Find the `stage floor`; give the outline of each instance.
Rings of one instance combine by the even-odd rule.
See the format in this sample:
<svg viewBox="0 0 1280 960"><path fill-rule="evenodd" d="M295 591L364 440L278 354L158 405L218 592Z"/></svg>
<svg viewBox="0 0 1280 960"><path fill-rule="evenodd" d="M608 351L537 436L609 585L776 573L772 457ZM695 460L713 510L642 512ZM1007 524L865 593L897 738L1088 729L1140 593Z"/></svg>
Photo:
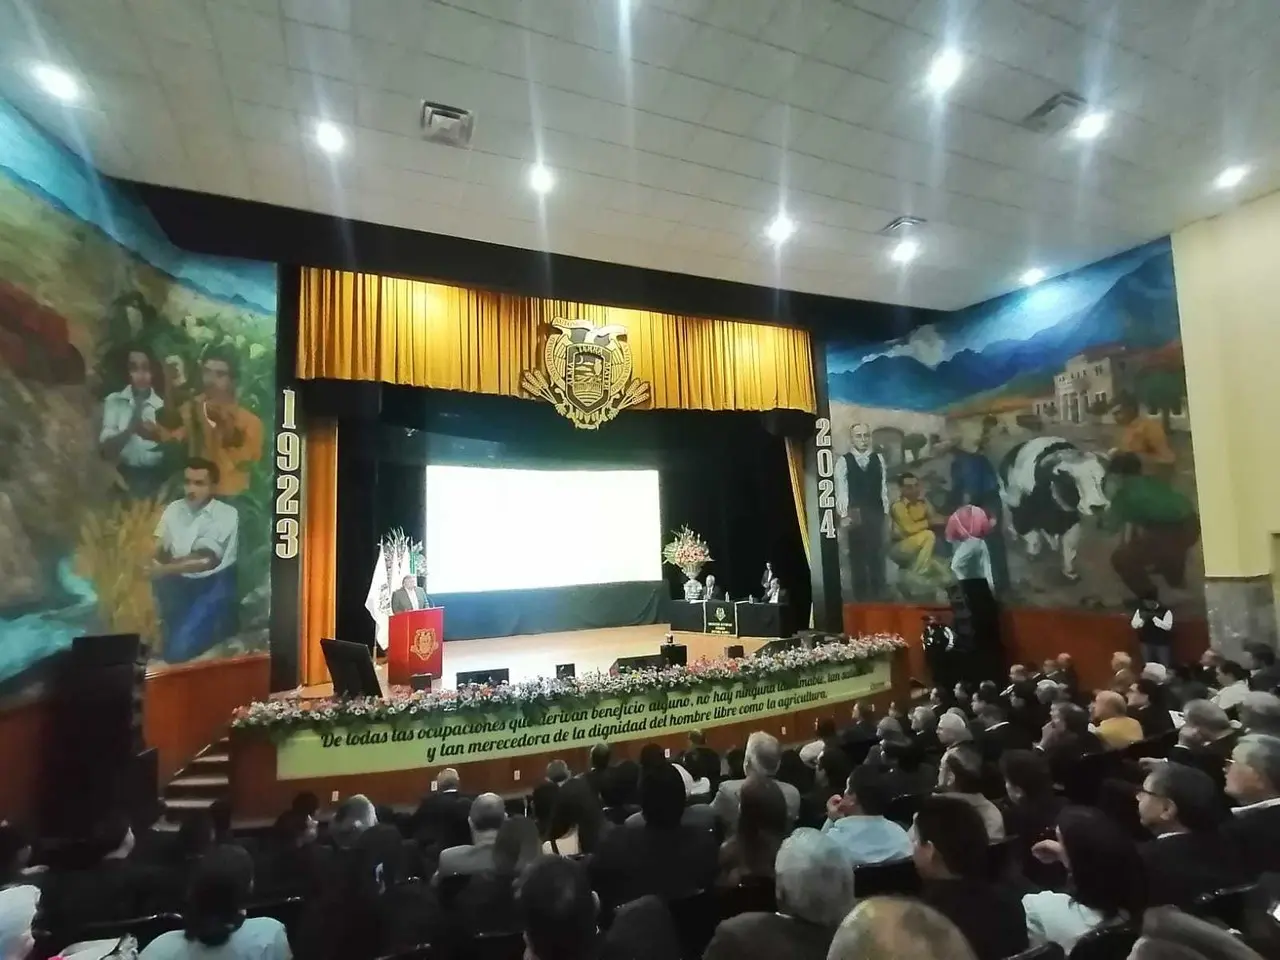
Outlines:
<svg viewBox="0 0 1280 960"><path fill-rule="evenodd" d="M657 653L669 629L665 624L506 637L450 641L444 644L442 685L447 688L456 686L456 673L491 669L508 668L512 683L544 677L554 677L556 664L573 663L579 675L596 671L606 672L617 658ZM727 645L740 644L749 656L769 641L764 638L737 638L695 633L676 632L673 637L688 648L688 661L722 656ZM327 696L331 691L331 685L302 688L303 697Z"/></svg>

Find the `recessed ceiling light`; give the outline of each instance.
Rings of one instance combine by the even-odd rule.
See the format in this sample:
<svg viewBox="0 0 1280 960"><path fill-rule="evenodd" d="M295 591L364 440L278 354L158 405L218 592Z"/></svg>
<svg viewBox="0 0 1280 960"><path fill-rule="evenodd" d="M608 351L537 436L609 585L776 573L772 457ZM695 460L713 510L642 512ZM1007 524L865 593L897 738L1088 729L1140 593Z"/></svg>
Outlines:
<svg viewBox="0 0 1280 960"><path fill-rule="evenodd" d="M1218 189L1230 189L1237 186L1246 179L1250 172L1249 167L1242 165L1234 165L1224 169L1213 182Z"/></svg>
<svg viewBox="0 0 1280 960"><path fill-rule="evenodd" d="M959 80L964 68L964 58L957 50L949 49L941 52L934 58L926 78L926 84L932 92L939 94L951 88Z"/></svg>
<svg viewBox="0 0 1280 960"><path fill-rule="evenodd" d="M318 146L327 153L336 154L344 150L346 143L346 137L342 129L337 125L327 121L320 121L315 128L315 139Z"/></svg>
<svg viewBox="0 0 1280 960"><path fill-rule="evenodd" d="M917 257L920 251L920 243L914 239L904 239L895 246L891 252L891 258L895 263L905 264L909 263Z"/></svg>
<svg viewBox="0 0 1280 960"><path fill-rule="evenodd" d="M536 193L543 195L547 194L553 189L555 182L554 174L548 168L541 164L536 164L529 170L529 186Z"/></svg>
<svg viewBox="0 0 1280 960"><path fill-rule="evenodd" d="M1037 267L1026 270L1021 277L1021 283L1025 286L1035 286L1045 279L1046 275L1046 271Z"/></svg>
<svg viewBox="0 0 1280 960"><path fill-rule="evenodd" d="M793 220L784 213L780 212L767 226L765 230L766 237L773 243L779 245L786 242L795 232L796 226Z"/></svg>
<svg viewBox="0 0 1280 960"><path fill-rule="evenodd" d="M38 64L32 70L32 74L37 83L49 94L65 102L73 102L79 99L81 94L80 84L71 74L59 67L49 64Z"/></svg>
<svg viewBox="0 0 1280 960"><path fill-rule="evenodd" d="M1106 128L1109 122L1110 116L1106 111L1091 111L1079 119L1072 129L1072 135L1076 138L1082 140L1091 140L1097 138Z"/></svg>

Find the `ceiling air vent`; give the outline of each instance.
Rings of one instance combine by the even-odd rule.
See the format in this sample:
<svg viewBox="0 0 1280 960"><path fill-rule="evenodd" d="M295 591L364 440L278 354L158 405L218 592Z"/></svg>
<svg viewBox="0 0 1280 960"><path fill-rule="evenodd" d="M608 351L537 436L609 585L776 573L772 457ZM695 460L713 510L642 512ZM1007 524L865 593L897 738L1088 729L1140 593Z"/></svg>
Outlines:
<svg viewBox="0 0 1280 960"><path fill-rule="evenodd" d="M1023 119L1019 125L1024 128L1039 133L1053 133L1064 129L1074 122L1086 104L1085 100L1077 94L1063 91L1053 95Z"/></svg>
<svg viewBox="0 0 1280 960"><path fill-rule="evenodd" d="M425 100L422 103L420 122L422 137L425 141L459 147L469 147L474 125L474 114L468 110Z"/></svg>
<svg viewBox="0 0 1280 960"><path fill-rule="evenodd" d="M880 236L895 236L909 231L924 224L926 221L922 218L910 216L900 216L889 223L878 232Z"/></svg>

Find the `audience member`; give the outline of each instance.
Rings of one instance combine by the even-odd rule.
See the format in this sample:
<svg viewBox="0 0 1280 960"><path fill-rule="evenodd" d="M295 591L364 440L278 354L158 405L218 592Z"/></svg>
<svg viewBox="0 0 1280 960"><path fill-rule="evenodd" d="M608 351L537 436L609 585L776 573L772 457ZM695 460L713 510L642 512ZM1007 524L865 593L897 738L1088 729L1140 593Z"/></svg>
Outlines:
<svg viewBox="0 0 1280 960"><path fill-rule="evenodd" d="M711 885L717 873L719 843L715 831L683 825L681 821L685 808L684 790L679 776L671 765L665 764L645 770L640 783L643 826L609 831L603 837L590 861L593 886L607 906L615 906L648 894L668 897L697 892Z"/></svg>
<svg viewBox="0 0 1280 960"><path fill-rule="evenodd" d="M837 925L854 903L854 879L845 856L831 839L811 829L799 828L783 842L776 855L776 911L744 913L726 920L719 925L703 956L707 960L821 960L827 956Z"/></svg>
<svg viewBox="0 0 1280 960"><path fill-rule="evenodd" d="M940 791L971 805L983 821L989 840L994 841L1005 837L1003 817L998 809L983 793L984 780L983 757L973 745L962 744L949 749L944 756L939 771L938 787Z"/></svg>
<svg viewBox="0 0 1280 960"><path fill-rule="evenodd" d="M789 785L795 788L798 797L811 790L815 779L814 770L801 760L797 751L793 749L783 749L780 755L776 780L781 785ZM798 817L798 805L796 812Z"/></svg>
<svg viewBox="0 0 1280 960"><path fill-rule="evenodd" d="M874 708L871 704L858 701L851 710L852 723L839 732L839 743L855 764L862 762L877 739Z"/></svg>
<svg viewBox="0 0 1280 960"><path fill-rule="evenodd" d="M30 884L28 872L32 854L32 842L24 831L12 824L0 824L0 888L17 885Z"/></svg>
<svg viewBox="0 0 1280 960"><path fill-rule="evenodd" d="M821 828L826 819L826 802L832 794L843 790L853 766L843 749L838 748L823 753L819 760L813 787L802 799L798 825L814 828Z"/></svg>
<svg viewBox="0 0 1280 960"><path fill-rule="evenodd" d="M318 892L332 865L333 849L316 843L318 825L314 819L291 808L277 818L269 845L263 853L257 871L257 890L264 899L294 896L309 896ZM192 870L200 854L190 860Z"/></svg>
<svg viewBox="0 0 1280 960"><path fill-rule="evenodd" d="M635 761L624 760L609 769L604 779L601 796L605 818L612 824L619 825L639 811L639 766Z"/></svg>
<svg viewBox="0 0 1280 960"><path fill-rule="evenodd" d="M1144 914L1140 936L1128 955L1128 960L1263 960L1262 955L1244 944L1228 930L1168 906L1152 908Z"/></svg>
<svg viewBox="0 0 1280 960"><path fill-rule="evenodd" d="M362 834L357 844L358 869L362 884L356 895L364 902L354 906L356 910L367 910L371 923L365 941L351 951L372 946L378 956L397 953L429 941L441 925L439 904L429 885L410 876L410 855L400 830L391 824L381 823ZM340 906L337 912L351 912L353 905L348 904L345 911Z"/></svg>
<svg viewBox="0 0 1280 960"><path fill-rule="evenodd" d="M440 849L469 843L470 837L468 818L473 797L460 791L460 776L455 768L445 768L439 772L434 781L434 789L425 796L410 819L408 833L422 844Z"/></svg>
<svg viewBox="0 0 1280 960"><path fill-rule="evenodd" d="M1039 739L1041 730L1048 717L1048 707L1037 698L1036 685L1029 680L1012 685L1008 699L1009 706L1007 715L1010 723L1020 730L1023 739L1023 748L1028 748Z"/></svg>
<svg viewBox="0 0 1280 960"><path fill-rule="evenodd" d="M1239 739L1239 733L1232 725L1231 720L1220 706L1207 700L1192 700L1184 706L1184 724L1179 733L1179 743L1170 751L1169 760L1196 766L1208 773L1218 787L1223 785L1225 768Z"/></svg>
<svg viewBox="0 0 1280 960"><path fill-rule="evenodd" d="M747 779L740 795L740 809L737 831L720 846L718 883L723 886L737 886L748 880L772 879L774 875L774 861L779 847L787 834L789 826L785 799L777 782L766 778Z"/></svg>
<svg viewBox="0 0 1280 960"><path fill-rule="evenodd" d="M234 845L219 845L202 859L193 876L183 915L184 929L162 933L140 953L141 960L192 960L214 956L231 960L289 960L291 953L285 928L279 921L268 917L246 918L245 911L253 886L252 860L244 849Z"/></svg>
<svg viewBox="0 0 1280 960"><path fill-rule="evenodd" d="M41 892L38 887L28 884L13 884L0 888L0 957L4 960L24 960L30 955L35 944L33 926L41 900Z"/></svg>
<svg viewBox="0 0 1280 960"><path fill-rule="evenodd" d="M1002 960L1026 949L1028 942L1026 914L1017 895L988 881L988 839L982 819L969 804L949 795L924 798L914 822L915 845L913 855L917 871L923 882L920 898L949 919L962 931L979 960Z"/></svg>
<svg viewBox="0 0 1280 960"><path fill-rule="evenodd" d="M707 746L705 733L700 730L689 731L688 738L689 747L688 752L694 754L697 758L697 765L700 775L708 779L710 788L709 792L713 794L717 790L721 777L721 757L715 750Z"/></svg>
<svg viewBox="0 0 1280 960"><path fill-rule="evenodd" d="M1164 699L1164 692L1158 682L1144 675L1131 686L1128 696L1127 706L1129 715L1138 721L1141 727L1144 739L1155 737L1168 733L1174 729L1173 721Z"/></svg>
<svg viewBox="0 0 1280 960"><path fill-rule="evenodd" d="M1124 696L1112 690L1096 692L1092 705L1092 718L1096 726L1096 735L1108 749L1121 749L1143 739L1143 729L1139 721L1127 715ZM1124 688L1127 692L1133 685L1134 681L1130 680Z"/></svg>
<svg viewBox="0 0 1280 960"><path fill-rule="evenodd" d="M920 795L930 792L937 781L937 763L926 763L919 749L912 743L890 742L882 745L882 785L884 796L890 799L905 795Z"/></svg>
<svg viewBox="0 0 1280 960"><path fill-rule="evenodd" d="M923 705L914 708L910 714L910 734L920 755L924 757L939 758L943 750L937 732L938 720L933 710Z"/></svg>
<svg viewBox="0 0 1280 960"><path fill-rule="evenodd" d="M87 868L51 872L44 881L41 911L44 922L52 929L75 931L88 924L128 919L148 914L157 907L167 905L165 877L160 871L133 858L135 839L129 820L119 813L105 816L93 831L92 846L99 856L97 862Z"/></svg>
<svg viewBox="0 0 1280 960"><path fill-rule="evenodd" d="M1078 938L1104 922L1120 919L1138 922L1146 902L1146 883L1141 859L1134 844L1117 824L1099 810L1081 807L1068 807L1059 817L1056 840L1042 841L1035 846L1036 854L1046 860L1059 862L1067 869L1070 880L1070 892L1044 891L1023 896L1023 905L1027 918L1028 933L1033 947L1050 942L1058 944L1068 955Z"/></svg>
<svg viewBox="0 0 1280 960"><path fill-rule="evenodd" d="M593 960L597 953L597 906L586 868L578 862L560 857L543 856L532 863L523 873L518 883L516 900L526 945L525 960Z"/></svg>
<svg viewBox="0 0 1280 960"><path fill-rule="evenodd" d="M761 730L750 734L747 743L744 764L744 779L724 781L720 786L711 806L722 823L726 832L731 833L735 829L738 813L738 797L747 779L754 777L776 778L781 759L781 752L777 739ZM800 795L794 786L784 783L779 783L787 803L789 821L793 824L799 814Z"/></svg>
<svg viewBox="0 0 1280 960"><path fill-rule="evenodd" d="M598 956L600 960L672 960L681 956L682 946L670 909L661 899L651 894L621 906L615 913L603 940Z"/></svg>
<svg viewBox="0 0 1280 960"><path fill-rule="evenodd" d="M815 738L803 746L799 752L801 760L811 767L816 767L819 758L826 749L838 748L837 730L834 718L829 716L820 718L815 721Z"/></svg>
<svg viewBox="0 0 1280 960"><path fill-rule="evenodd" d="M329 829L329 838L335 848L343 850L353 847L360 834L378 823L375 807L369 799L362 794L355 794L342 801L336 809Z"/></svg>
<svg viewBox="0 0 1280 960"><path fill-rule="evenodd" d="M826 960L975 960L974 953L961 931L949 920L933 908L918 900L896 897L873 897L861 901L846 917L836 932Z"/></svg>
<svg viewBox="0 0 1280 960"><path fill-rule="evenodd" d="M542 848L543 852L564 856L575 856L589 854L593 852L606 825L601 806L589 783L583 778L568 781L559 789L550 818L547 833L547 839Z"/></svg>
<svg viewBox="0 0 1280 960"><path fill-rule="evenodd" d="M680 756L673 764L681 776L685 786L687 797L690 803L709 803L711 799L711 780L703 774L701 768L702 762L697 754L688 751Z"/></svg>
<svg viewBox="0 0 1280 960"><path fill-rule="evenodd" d="M1137 810L1142 826L1155 837L1139 846L1148 881L1149 903L1191 908L1197 896L1243 882L1245 878L1237 851L1218 831L1223 811L1219 794L1211 778L1201 770L1185 765L1165 762L1148 773L1137 796Z"/></svg>
<svg viewBox="0 0 1280 960"><path fill-rule="evenodd" d="M1280 737L1280 697L1273 693L1257 691L1251 691L1242 701L1238 709L1239 724L1247 732Z"/></svg>
<svg viewBox="0 0 1280 960"><path fill-rule="evenodd" d="M1280 872L1280 738L1265 735L1253 734L1243 738L1235 748L1225 776L1225 791L1238 805L1224 826L1224 834L1237 846L1250 879L1264 872Z"/></svg>
<svg viewBox="0 0 1280 960"><path fill-rule="evenodd" d="M232 830L232 819L230 802L225 799L217 799L208 807L208 815L214 827L215 845L243 845L235 836Z"/></svg>
<svg viewBox="0 0 1280 960"><path fill-rule="evenodd" d="M472 802L468 816L472 843L447 848L441 851L435 880L439 880L456 875L471 875L494 870L494 845L498 832L506 819L505 805L501 797L492 793L483 793Z"/></svg>
<svg viewBox="0 0 1280 960"><path fill-rule="evenodd" d="M656 766L668 764L667 752L660 744L651 742L642 746L639 756L639 763L642 772Z"/></svg>
<svg viewBox="0 0 1280 960"><path fill-rule="evenodd" d="M540 832L545 838L550 826L550 820L560 789L560 785L549 780L545 780L537 784L531 792L529 799L528 809L538 826Z"/></svg>
<svg viewBox="0 0 1280 960"><path fill-rule="evenodd" d="M548 762L545 775L546 780L559 786L562 786L569 781L571 774L568 763L559 757Z"/></svg>
<svg viewBox="0 0 1280 960"><path fill-rule="evenodd" d="M493 847L493 871L474 875L446 906L455 931L453 936L469 936L478 933L506 933L520 928L515 902L515 882L526 867L541 856L542 843L535 821L528 817L514 816L508 818L498 831Z"/></svg>
<svg viewBox="0 0 1280 960"><path fill-rule="evenodd" d="M1217 667L1217 679L1219 690L1211 701L1226 711L1236 708L1250 690L1250 673L1243 665L1231 660L1222 660Z"/></svg>
<svg viewBox="0 0 1280 960"><path fill-rule="evenodd" d="M889 799L884 795L881 772L869 765L864 764L854 768L842 793L829 798L822 833L830 837L846 855L852 866L881 863L905 858L911 855L912 846L905 829L882 815Z"/></svg>
<svg viewBox="0 0 1280 960"><path fill-rule="evenodd" d="M955 712L956 707L947 712L939 719L936 732L941 746L944 750L959 744L971 741L973 737L966 719L962 713Z"/></svg>
<svg viewBox="0 0 1280 960"><path fill-rule="evenodd" d="M1194 700L1207 699L1209 695L1209 686L1202 678L1201 668L1178 664L1173 669L1173 674L1168 683L1168 687L1171 704L1171 709L1182 710L1187 703ZM1208 672L1216 685L1216 670Z"/></svg>
<svg viewBox="0 0 1280 960"><path fill-rule="evenodd" d="M980 732L976 742L984 757L989 763L997 763L1000 757L1006 750L1030 748L1033 741L1023 729L1009 722L1004 708L997 702L982 702L976 712L976 719Z"/></svg>
<svg viewBox="0 0 1280 960"><path fill-rule="evenodd" d="M1280 665L1277 661L1277 652L1265 642L1251 642L1244 645L1244 651L1248 659L1250 670L1249 685L1252 690L1273 693L1280 687Z"/></svg>
<svg viewBox="0 0 1280 960"><path fill-rule="evenodd" d="M1000 759L1000 769L1004 779L1008 803L1004 810L1006 835L1018 838L1017 845L1023 876L1038 887L1053 888L1060 885L1066 874L1060 864L1046 864L1032 854L1032 849L1039 841L1056 838L1057 818L1067 804L1065 799L1055 794L1048 762L1042 754L1029 750L1013 750L1005 753Z"/></svg>
<svg viewBox="0 0 1280 960"><path fill-rule="evenodd" d="M744 748L735 747L726 752L724 759L724 764L728 780L736 780L745 778L745 762L746 752Z"/></svg>
<svg viewBox="0 0 1280 960"><path fill-rule="evenodd" d="M1089 714L1076 704L1068 702L1053 703L1050 712L1050 720L1044 727L1038 748L1043 752L1049 763L1055 782L1062 783L1067 777L1068 770L1084 755L1099 752L1103 745L1089 729Z"/></svg>
<svg viewBox="0 0 1280 960"><path fill-rule="evenodd" d="M612 747L607 743L602 742L595 745L590 749L588 770L582 775L598 798L602 796L604 782L609 770L612 757Z"/></svg>
<svg viewBox="0 0 1280 960"><path fill-rule="evenodd" d="M1062 652L1057 656L1058 682L1067 689L1069 697L1074 698L1079 694L1079 683L1078 676L1073 659L1069 653Z"/></svg>
<svg viewBox="0 0 1280 960"><path fill-rule="evenodd" d="M1122 671L1133 669L1133 659L1131 655L1125 652L1118 651L1113 653L1110 662L1110 671L1113 675Z"/></svg>

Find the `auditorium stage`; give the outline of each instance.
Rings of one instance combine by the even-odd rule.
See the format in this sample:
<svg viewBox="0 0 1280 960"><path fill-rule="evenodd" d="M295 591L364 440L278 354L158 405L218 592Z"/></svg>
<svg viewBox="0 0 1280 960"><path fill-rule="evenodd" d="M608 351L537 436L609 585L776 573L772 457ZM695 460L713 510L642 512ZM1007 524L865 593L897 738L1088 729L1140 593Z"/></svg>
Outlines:
<svg viewBox="0 0 1280 960"><path fill-rule="evenodd" d="M607 670L617 658L657 653L669 629L665 624L649 625L520 636L450 641L444 644L442 686L455 687L457 673L507 668L513 683L544 677L554 677L556 664L573 663L578 674ZM769 641L765 638L730 637L696 633L674 632L675 641L688 647L688 662L722 656L727 645L739 644L749 656ZM301 688L302 697L323 697L331 694L331 684Z"/></svg>

